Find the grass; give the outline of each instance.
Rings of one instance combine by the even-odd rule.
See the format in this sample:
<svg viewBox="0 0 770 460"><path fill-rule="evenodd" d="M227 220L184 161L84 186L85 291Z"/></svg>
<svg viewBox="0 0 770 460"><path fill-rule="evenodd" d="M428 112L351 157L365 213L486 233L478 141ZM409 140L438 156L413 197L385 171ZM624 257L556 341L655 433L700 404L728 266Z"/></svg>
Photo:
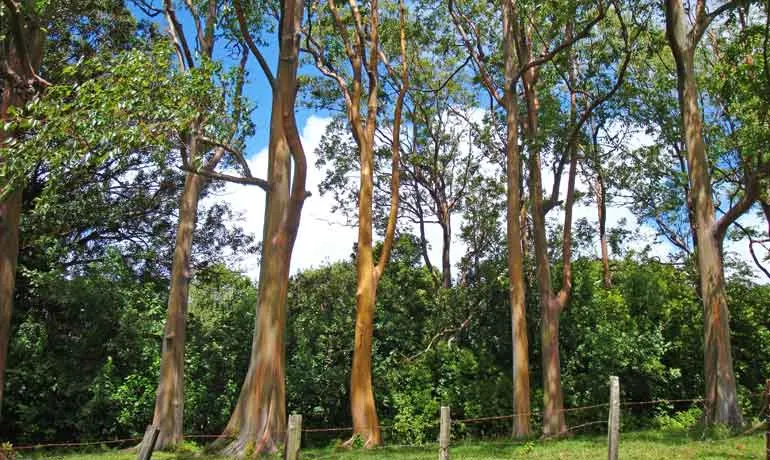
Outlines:
<svg viewBox="0 0 770 460"><path fill-rule="evenodd" d="M720 439L694 439L683 432L642 431L621 434L620 457L624 460L680 459L758 459L764 456L764 439L762 434ZM510 440L455 442L450 449L451 458L465 460L520 459L558 459L581 460L606 458L606 436L587 436L547 442L535 441L514 443ZM393 446L370 450L338 450L331 447L324 449L304 449L301 455L303 460L346 460L365 459L436 460L438 445L427 445L420 447L409 447ZM136 453L105 450L89 453L59 452L55 453L29 452L16 456L18 460L32 459L85 460L134 460ZM154 460L219 460L223 457L188 452L184 453L158 453L152 456Z"/></svg>

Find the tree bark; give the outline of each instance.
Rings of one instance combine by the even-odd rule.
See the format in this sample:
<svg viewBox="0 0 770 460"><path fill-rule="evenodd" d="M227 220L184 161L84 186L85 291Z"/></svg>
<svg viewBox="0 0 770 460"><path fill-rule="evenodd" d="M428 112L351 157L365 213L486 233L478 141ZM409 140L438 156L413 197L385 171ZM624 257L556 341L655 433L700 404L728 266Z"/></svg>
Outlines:
<svg viewBox="0 0 770 460"><path fill-rule="evenodd" d="M189 287L191 276L190 260L194 230L196 225L199 198L204 179L196 174L187 173L179 207L179 216L172 267L166 322L163 334L159 381L153 418L153 424L159 427L160 431L154 448L160 450L175 446L183 441L184 375L184 354Z"/></svg>
<svg viewBox="0 0 770 460"><path fill-rule="evenodd" d="M362 437L365 447L381 445L381 436L378 417L376 411L373 391L371 366L372 361L373 320L376 296L377 280L375 276L372 242L373 161L372 145L365 143L360 146L360 159L361 165L359 199L359 224L356 265L357 275L355 339L351 375L351 411L354 433Z"/></svg>
<svg viewBox="0 0 770 460"><path fill-rule="evenodd" d="M285 430L285 349L284 342L286 315L286 295L288 287L288 274L284 281L280 248L276 245L280 224L289 202L290 154L281 119L281 96L276 92L273 97L268 155L268 180L271 185L266 197L265 224L263 231L263 247L260 267L259 294L249 368L236 405L222 436L236 438L223 450L224 454L237 456L254 446L256 451L273 451ZM277 79L284 77L278 74Z"/></svg>
<svg viewBox="0 0 770 460"><path fill-rule="evenodd" d="M559 435L566 430L563 408L563 397L560 379L559 333L559 306L552 290L547 246L545 217L543 205L540 154L536 139L537 113L537 103L535 94L530 88L528 105L530 137L530 199L532 204L533 236L535 249L536 273L542 322L541 326L542 358L544 394L543 434L547 436Z"/></svg>
<svg viewBox="0 0 770 460"><path fill-rule="evenodd" d="M305 188L307 168L305 156L294 118L299 43L298 34L304 2L298 0L284 2L281 20L280 55L272 106L268 174L270 186L266 200L266 213L257 315L249 368L237 403L221 438L232 440L223 450L224 454L242 458L252 446L255 452L275 451L286 430L285 358L285 335L287 311L287 298L291 256L296 238L306 193ZM290 177L293 159L295 173Z"/></svg>
<svg viewBox="0 0 770 460"><path fill-rule="evenodd" d="M4 79L0 104L0 164L4 161L6 150L6 143L16 133L4 131L5 122L9 120L9 108L14 107L23 107L36 92L34 71L41 65L45 36L39 26L37 18L32 16L23 17L22 11L6 11L9 17L4 20L5 23L14 22L15 33L7 33L10 44L7 49L6 65L20 80L16 81L9 77ZM0 417L2 417L2 408L13 305L18 257L19 233L23 193L23 183L7 183L0 184L0 196L6 196L0 203ZM24 6L31 11L32 7L27 0Z"/></svg>
<svg viewBox="0 0 770 460"><path fill-rule="evenodd" d="M525 287L523 269L522 237L520 216L521 212L521 161L518 140L518 105L514 77L514 73L518 63L515 58L515 52L511 21L514 14L511 2L504 2L503 9L505 76L504 100L506 115L506 183L507 187L506 200L507 247L508 251L507 260L509 275L509 297L511 308L512 334L514 426L513 431L514 437L526 437L531 434L530 413L530 393L528 347L526 316Z"/></svg>
<svg viewBox="0 0 770 460"><path fill-rule="evenodd" d="M571 262L571 225L574 200L577 163L577 112L576 95L574 91L570 90L570 128L566 155L570 163L564 222L562 255L563 261L563 276L562 289L555 295L551 282L547 243L542 181L542 172L538 134L538 114L539 104L536 85L537 81L537 69L535 65L523 73L522 77L527 106L526 132L529 149L530 179L529 183L533 222L533 235L535 250L536 272L542 323L541 328L542 364L544 391L543 432L545 437L562 435L567 431L563 408L563 393L561 383L559 339L559 315L569 301L572 283ZM523 32L527 27L521 23L518 29L519 57L531 62L531 51L528 46L529 41ZM570 88L574 88L574 56L570 47L568 59L569 67ZM567 28L567 40L572 40L572 23Z"/></svg>
<svg viewBox="0 0 770 460"><path fill-rule="evenodd" d="M666 35L676 62L679 100L682 118L682 125L687 151L688 176L694 211L696 232L698 243L697 256L704 310L704 367L705 389L705 422L710 423L722 423L734 426L742 426L742 416L738 406L730 340L729 315L725 286L725 278L719 242L716 233L716 223L708 161L703 136L703 124L698 103L698 93L694 69L694 53L699 38L706 26L705 5L698 1L698 13L693 31L688 31L686 13L680 0L666 0Z"/></svg>
<svg viewBox="0 0 770 460"><path fill-rule="evenodd" d="M355 98L348 108L349 118L359 149L360 161L359 226L356 265L357 273L356 308L356 322L350 391L353 426L353 437L347 442L348 446L359 436L367 448L377 446L382 443L379 421L376 411L372 381L372 358L373 324L377 286L388 262L394 241L399 203L400 132L403 104L408 86L408 69L406 51L405 22L406 10L403 0L399 1L400 21L401 71L401 85L395 105L392 131L393 135L391 149L391 194L389 215L381 255L375 267L372 244L373 166L374 160L374 142L377 117L378 77L377 69L379 58L378 23L379 17L377 0L372 0L370 14L370 47L367 72L369 81L366 124L362 123ZM363 44L356 61L354 56L352 62L363 62ZM356 80L353 88L360 88L360 81ZM365 37L359 36L362 44Z"/></svg>
<svg viewBox="0 0 770 460"><path fill-rule="evenodd" d="M603 173L601 171L597 171L595 186L595 191L597 207L601 256L603 272L603 282L605 289L610 289L612 284L609 260L608 241L606 231L606 190Z"/></svg>
<svg viewBox="0 0 770 460"><path fill-rule="evenodd" d="M451 215L445 202L442 206L441 218L442 238L442 287L447 288L451 288L452 284L451 263L450 253L451 247Z"/></svg>
<svg viewBox="0 0 770 460"><path fill-rule="evenodd" d="M2 409L3 395L11 322L14 294L19 238L19 227L22 199L22 192L18 190L11 193L6 200L0 203L0 412ZM3 189L11 184L3 184Z"/></svg>

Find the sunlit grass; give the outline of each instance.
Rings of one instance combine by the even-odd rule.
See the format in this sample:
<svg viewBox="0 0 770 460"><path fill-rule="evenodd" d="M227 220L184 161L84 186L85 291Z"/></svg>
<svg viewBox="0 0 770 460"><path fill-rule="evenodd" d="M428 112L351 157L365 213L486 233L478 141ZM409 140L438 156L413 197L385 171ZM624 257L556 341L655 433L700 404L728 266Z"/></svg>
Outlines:
<svg viewBox="0 0 770 460"><path fill-rule="evenodd" d="M764 439L762 434L721 439L695 439L683 432L677 433L654 431L621 433L620 458L627 460L676 459L751 459L764 458ZM502 459L557 459L582 460L607 458L606 436L586 436L554 441L517 442L510 440L502 440L478 442L464 441L454 442L450 451L452 459L473 460ZM370 450L343 450L330 447L323 449L303 449L301 458L314 460L339 459L344 460L373 459L436 460L438 451L437 445L431 444L419 447L391 446ZM136 453L104 450L85 453L63 452L24 452L18 454L17 459L106 460L135 460ZM215 460L225 458L198 452L179 453L156 453L152 458L158 460L186 460L190 459Z"/></svg>

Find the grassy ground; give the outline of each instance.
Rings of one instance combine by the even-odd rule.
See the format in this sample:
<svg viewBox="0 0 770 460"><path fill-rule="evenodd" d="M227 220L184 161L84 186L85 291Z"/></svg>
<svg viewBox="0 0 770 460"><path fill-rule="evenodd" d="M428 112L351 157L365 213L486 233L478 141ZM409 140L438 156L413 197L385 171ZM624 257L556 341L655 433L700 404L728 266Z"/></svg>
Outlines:
<svg viewBox="0 0 770 460"><path fill-rule="evenodd" d="M650 431L621 434L620 457L624 460L680 459L755 459L764 458L764 439L762 434L714 440L693 439L682 433L666 433ZM535 441L522 444L504 440L483 442L460 442L453 445L450 451L452 459L470 460L515 459L558 459L581 460L606 458L606 438L602 436L590 437L578 437L566 440L545 442ZM388 447L367 451L362 450L346 451L327 449L307 449L302 451L303 460L339 459L343 460L374 459L435 460L437 456L437 445L429 445L424 447ZM101 451L93 453L25 453L16 459L107 460L135 460L135 454L115 451ZM153 455L153 460L218 460L223 458L192 453L179 454L160 453Z"/></svg>

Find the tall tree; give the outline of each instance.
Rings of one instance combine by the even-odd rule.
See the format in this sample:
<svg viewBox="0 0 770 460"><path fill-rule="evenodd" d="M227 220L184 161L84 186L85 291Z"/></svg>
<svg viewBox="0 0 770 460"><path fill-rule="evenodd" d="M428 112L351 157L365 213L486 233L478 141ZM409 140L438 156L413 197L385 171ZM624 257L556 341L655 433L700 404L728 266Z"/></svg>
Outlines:
<svg viewBox="0 0 770 460"><path fill-rule="evenodd" d="M207 180L206 176L217 175L213 172L226 153L234 153L241 163L246 163L239 151L229 146L238 131L241 114L241 97L248 54L245 46L238 66L231 113L227 120L217 120L224 128L224 141L214 141L206 135L213 130L208 126L206 113L213 108L201 100L188 132L182 134L178 146L182 160L182 167L187 173L179 205L179 216L171 274L166 323L163 333L159 381L153 418L153 424L161 428L154 448L161 449L175 446L183 441L184 389L184 353L186 334L186 322L191 274L190 259L201 191ZM215 47L215 29L220 19L216 2L212 0L207 2L205 10L201 13L193 3L187 4L195 26L198 62L194 57L183 27L177 17L175 8L171 0L164 0L162 8L155 11L165 16L169 32L179 59L180 70L192 73L196 68L210 65Z"/></svg>
<svg viewBox="0 0 770 460"><path fill-rule="evenodd" d="M561 386L558 339L558 326L559 314L568 301L571 287L571 231L572 209L574 203L578 148L582 128L592 112L615 92L621 84L629 59L625 57L619 66L607 73L615 77L604 91L588 91L577 87L577 70L574 52L575 44L589 36L594 28L605 16L607 7L602 3L596 6L576 5L563 15L552 16L556 21L543 21L542 27L538 23L542 11L536 11L526 2L511 2L504 24L509 24L510 30L503 30L503 47L506 56L516 55L515 63L507 57L505 89L509 91L508 102L500 105L514 108L516 82L521 79L527 116L522 121L526 149L529 159L529 188L539 295L542 319L542 330L544 398L544 435L561 434L565 429ZM548 200L544 200L541 159L545 136L540 126L542 111L539 93L540 75L545 65L554 61L566 54L567 70L564 80L568 91L569 111L563 142L553 144L555 149L563 149L555 160L553 189ZM563 261L562 289L557 293L552 290L546 235L545 214L557 205L562 175L569 164L564 220L562 257ZM477 27L462 13L452 12L453 19L459 30L466 48L473 55L478 69L484 56L477 44L480 37ZM518 183L511 180L510 173L515 179L517 170L515 163L508 158L509 218L509 236L522 215L509 205L515 199L510 195ZM623 31L624 43L628 49L628 38L619 7L613 4ZM488 89L495 84L487 71L481 75L482 82ZM578 109L577 94L583 94L584 111ZM509 112L508 129L518 127ZM518 243L509 240L509 257L512 257L511 246ZM509 139L507 147L510 155L512 143ZM536 54L534 47L544 47Z"/></svg>
<svg viewBox="0 0 770 460"><path fill-rule="evenodd" d="M542 321L541 326L542 365L544 390L544 404L543 431L546 436L562 434L566 428L563 407L559 344L559 316L570 300L572 284L572 216L576 195L576 176L584 127L595 111L613 97L624 81L636 35L632 36L623 16L625 10L619 1L610 4L577 5L565 15L562 34L556 34L553 42L535 56L533 48L534 37L545 33L519 17L519 22L514 24L514 35L521 67L522 86L526 102L526 119L523 124L529 161L529 187L534 240L536 273ZM553 186L549 199L544 199L543 192L541 154L544 146L541 119L539 88L540 74L546 62L552 62L564 84L569 103L567 117L561 140L551 145L556 151ZM558 292L553 291L546 236L545 214L558 205L561 178L567 166L567 187L564 202L564 221L562 229L562 285ZM620 32L621 40L602 39L596 40L594 36L609 36L607 29L602 33L601 29L609 20L606 13L610 8L615 12L613 24ZM622 55L620 62L605 57Z"/></svg>
<svg viewBox="0 0 770 460"><path fill-rule="evenodd" d="M0 165L11 160L3 155L17 133L8 130L10 118L9 111L20 109L42 89L46 86L46 82L36 73L41 63L44 43L44 35L35 2L31 0L20 2L9 0L4 0L2 8L3 14L3 22L8 26L2 37L2 68L3 82L2 99L0 103L0 121L3 125L0 129ZM5 378L5 371L12 313L19 242L19 227L22 204L22 185L5 177L0 186L0 411L2 407L2 400Z"/></svg>
<svg viewBox="0 0 770 460"><path fill-rule="evenodd" d="M295 120L295 106L298 83L297 75L301 25L304 9L303 0L284 0L281 4L278 32L279 40L279 55L275 78L271 73L253 39L246 12L255 10L245 9L239 0L234 0L234 5L241 33L248 44L250 50L262 64L262 68L272 88L272 106L268 155L268 186L257 314L249 367L238 401L222 436L230 441L222 450L229 455L242 456L252 447L258 452L274 450L283 437L286 429L285 348L288 286L291 256L299 227L302 208L308 193L305 189L307 170L306 158Z"/></svg>
<svg viewBox="0 0 770 460"><path fill-rule="evenodd" d="M504 56L504 81L502 85L495 82L482 49L489 44L481 43L478 32L467 32L478 30L467 16L455 8L453 2L449 2L449 11L467 51L472 57L481 81L488 94L505 111L506 193L506 235L509 284L509 298L511 309L513 371L514 381L513 386L514 426L514 435L518 437L528 436L531 432L530 417L530 395L528 346L521 224L520 216L522 207L521 188L521 158L519 146L518 96L516 88L520 77L520 62L515 53L514 21L518 21L515 1L502 0L502 45Z"/></svg>
<svg viewBox="0 0 770 460"><path fill-rule="evenodd" d="M331 18L331 33L340 37L350 68L342 69L342 64L329 57L330 51L308 28L307 47L321 73L335 82L344 100L345 111L358 151L360 166L360 180L358 198L358 238L356 250L356 268L357 274L355 342L351 374L350 393L354 435L349 442L360 436L366 447L374 447L382 443L372 384L372 358L373 324L377 286L389 259L395 235L399 203L400 134L403 104L409 84L406 48L406 8L402 0L399 4L398 30L401 60L400 83L393 111L391 154L391 175L390 208L383 246L378 260L375 265L373 246L373 228L372 215L374 184L374 153L381 79L379 65L385 66L391 75L396 75L396 71L387 60L380 43L379 30L380 15L378 1L373 0L360 7L356 0L349 0L349 10L343 14L333 0L329 0L327 5ZM364 72L367 76L367 82L362 81ZM365 97L366 111L362 113Z"/></svg>
<svg viewBox="0 0 770 460"><path fill-rule="evenodd" d="M408 114L412 129L405 138L407 146L402 155L402 167L404 171L401 198L404 216L418 227L423 249L423 258L428 268L434 273L427 251L428 242L425 233L426 224L437 223L441 229L441 286L448 289L452 284L451 252L453 225L453 215L458 212L468 192L469 184L479 168L480 159L473 149L472 136L472 114L457 82L447 82L444 89L435 90L430 88L413 91L411 97L412 107ZM423 74L436 72L440 78L449 72L433 67L427 72L423 71L412 78L421 78L422 85L440 86L442 82L434 82L437 78L425 78Z"/></svg>
<svg viewBox="0 0 770 460"><path fill-rule="evenodd" d="M688 15L681 0L666 0L665 6L666 26L666 36L676 64L676 69L681 120L686 153L689 186L692 200L695 232L697 239L697 261L700 278L700 293L703 299L705 328L704 355L705 399L705 420L709 423L723 423L735 426L742 425L742 416L738 405L731 347L729 319L721 246L720 227L716 219L712 196L711 177L703 133L703 122L699 106L695 66L695 52L704 33L712 21L727 10L737 7L741 2L727 2L709 12L705 0L697 0L694 11L695 17L693 26L688 26Z"/></svg>

